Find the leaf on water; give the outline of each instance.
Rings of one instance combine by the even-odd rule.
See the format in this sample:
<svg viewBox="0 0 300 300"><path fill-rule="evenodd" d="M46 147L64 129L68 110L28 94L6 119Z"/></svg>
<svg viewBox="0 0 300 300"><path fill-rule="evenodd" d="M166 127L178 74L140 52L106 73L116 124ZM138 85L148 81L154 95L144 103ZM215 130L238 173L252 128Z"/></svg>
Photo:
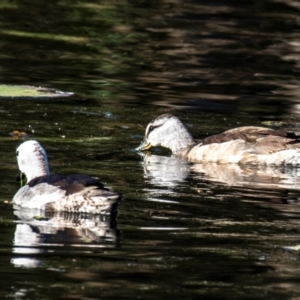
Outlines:
<svg viewBox="0 0 300 300"><path fill-rule="evenodd" d="M3 84L1 85L0 86L0 98L24 98L28 99L35 98L33 99L40 98L49 98L64 97L68 97L74 95L74 93L70 92L65 92L56 90L51 88L47 88L31 86L23 85L25 86L19 85L7 85Z"/></svg>

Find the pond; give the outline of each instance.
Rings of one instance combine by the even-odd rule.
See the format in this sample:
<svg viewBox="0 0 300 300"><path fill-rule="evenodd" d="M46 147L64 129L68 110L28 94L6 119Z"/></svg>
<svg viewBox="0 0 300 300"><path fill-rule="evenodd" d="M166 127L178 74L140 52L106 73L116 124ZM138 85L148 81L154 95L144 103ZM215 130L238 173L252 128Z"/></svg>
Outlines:
<svg viewBox="0 0 300 300"><path fill-rule="evenodd" d="M21 1L1 1L0 8L0 72L1 84L16 84L40 86L74 93L72 97L34 100L11 98L0 99L0 167L1 171L0 222L0 299L164 299L172 297L179 299L295 299L299 297L299 234L300 210L299 201L300 181L298 168L264 168L195 164L175 158L166 149L156 149L143 155L134 150L142 140L146 125L161 113L171 113L179 117L197 140L238 126L249 125L267 126L299 131L299 81L300 75L299 42L299 5L293 1L268 0L262 1L189 1L171 0L145 1ZM10 201L20 186L16 179L18 170L14 151L24 138L9 134L15 130L27 133L30 138L39 140L47 150L51 173L85 173L98 178L113 190L124 194L116 217L63 214L35 216L12 208Z"/></svg>

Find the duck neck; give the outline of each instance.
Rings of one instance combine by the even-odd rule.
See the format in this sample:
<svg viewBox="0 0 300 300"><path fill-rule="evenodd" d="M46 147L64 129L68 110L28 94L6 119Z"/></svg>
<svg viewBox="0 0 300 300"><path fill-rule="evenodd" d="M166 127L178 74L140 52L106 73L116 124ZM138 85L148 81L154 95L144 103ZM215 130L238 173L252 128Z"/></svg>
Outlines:
<svg viewBox="0 0 300 300"><path fill-rule="evenodd" d="M47 161L39 161L38 168L37 166L33 164L30 168L27 169L25 174L28 182L35 178L47 175L51 174L50 173L48 163Z"/></svg>

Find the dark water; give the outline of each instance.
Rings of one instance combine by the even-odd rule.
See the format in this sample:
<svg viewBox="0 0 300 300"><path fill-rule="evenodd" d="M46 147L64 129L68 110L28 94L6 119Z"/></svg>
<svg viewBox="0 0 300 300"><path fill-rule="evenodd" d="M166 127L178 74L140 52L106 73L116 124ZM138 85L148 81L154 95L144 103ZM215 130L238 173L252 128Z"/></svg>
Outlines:
<svg viewBox="0 0 300 300"><path fill-rule="evenodd" d="M132 150L140 143L147 123L161 113L170 112L182 119L196 139L240 125L260 125L264 122L277 121L285 129L298 130L299 124L299 4L292 1L122 1L1 1L0 6L0 83L43 86L76 93L74 97L51 100L32 100L0 99L0 126L1 130L0 165L1 172L0 221L0 299L167 299L298 299L299 291L299 192L300 182L298 169L257 169L188 163L171 157L169 151L158 149L143 157ZM8 133L14 130L24 131L44 145L48 153L52 173L87 173L99 178L113 189L125 194L116 218L60 214L38 220L31 215L13 210L9 202L18 188L15 149L22 141L11 137Z"/></svg>

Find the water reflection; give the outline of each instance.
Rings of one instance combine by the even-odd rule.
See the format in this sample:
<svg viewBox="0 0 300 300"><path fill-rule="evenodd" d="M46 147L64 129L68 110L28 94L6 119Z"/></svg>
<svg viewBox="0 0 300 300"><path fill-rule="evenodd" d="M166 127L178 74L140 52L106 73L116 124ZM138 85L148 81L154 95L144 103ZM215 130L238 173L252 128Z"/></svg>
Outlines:
<svg viewBox="0 0 300 300"><path fill-rule="evenodd" d="M180 182L184 181L190 173L190 168L191 164L185 160L178 157L173 156L169 157L164 156L152 155L149 153L139 152L139 155L143 158L144 176L147 180L151 182L151 184L156 185L168 187L173 187L177 186Z"/></svg>
<svg viewBox="0 0 300 300"><path fill-rule="evenodd" d="M27 210L15 210L14 213L17 217L15 233L14 232L13 248L12 252L16 254L22 254L26 255L46 253L51 252L50 247L72 247L72 252L74 248L86 247L99 248L116 247L119 243L119 233L117 229L116 219L115 215L108 216L102 215L85 215L66 213L58 213L54 215L46 215L43 211ZM39 259L30 257L16 257L11 261L15 266L36 267L40 264Z"/></svg>
<svg viewBox="0 0 300 300"><path fill-rule="evenodd" d="M294 167L283 167L261 166L257 167L234 164L199 163L192 164L180 158L173 156L168 157L155 155L148 153L144 154L140 153L143 158L142 162L144 171L144 176L151 185L156 186L165 186L169 191L187 179L190 174L194 179L207 180L213 183L220 183L229 186L239 187L264 188L287 189L300 189L300 168Z"/></svg>

